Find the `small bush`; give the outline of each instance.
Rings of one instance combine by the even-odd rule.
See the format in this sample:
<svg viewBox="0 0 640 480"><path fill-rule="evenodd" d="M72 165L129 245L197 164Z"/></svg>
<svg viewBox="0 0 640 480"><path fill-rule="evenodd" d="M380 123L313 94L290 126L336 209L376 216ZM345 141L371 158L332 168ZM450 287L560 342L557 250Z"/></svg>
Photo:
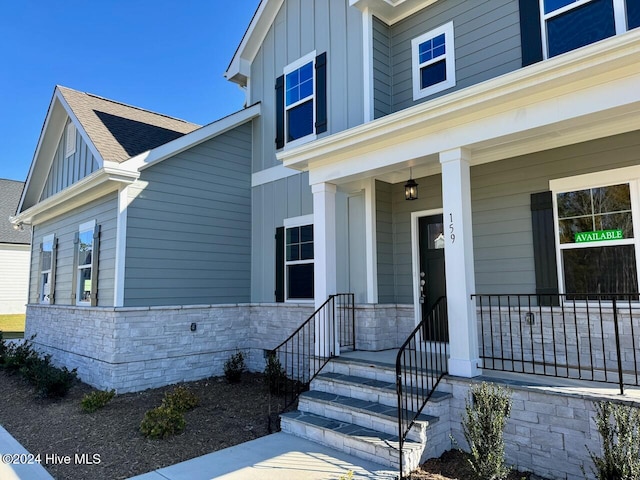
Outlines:
<svg viewBox="0 0 640 480"><path fill-rule="evenodd" d="M603 455L598 457L587 448L595 467L590 468L598 480L615 480L619 479L632 480L640 480L640 408L609 402L597 402L595 422L601 438Z"/></svg>
<svg viewBox="0 0 640 480"><path fill-rule="evenodd" d="M245 371L245 365L244 356L242 352L238 351L238 352L234 354L225 362L224 367L224 374L226 378L229 383L240 383L242 373Z"/></svg>
<svg viewBox="0 0 640 480"><path fill-rule="evenodd" d="M81 407L83 411L88 413L92 413L104 407L112 400L115 395L115 390L111 389L113 390L107 391L102 391L98 390L84 395L81 401Z"/></svg>
<svg viewBox="0 0 640 480"><path fill-rule="evenodd" d="M264 374L265 376L265 382L269 393L277 395L278 394L284 393L287 380L286 373L276 355L271 352L267 357L267 361Z"/></svg>
<svg viewBox="0 0 640 480"><path fill-rule="evenodd" d="M26 339L21 342L16 342L8 343L2 339L2 344L0 361L0 365L10 374L14 374L20 371L21 369L39 358L37 351L32 347L32 342L35 337L34 335L30 339Z"/></svg>
<svg viewBox="0 0 640 480"><path fill-rule="evenodd" d="M199 405L199 398L187 388L183 386L177 386L171 391L166 393L162 402L163 407L174 410L181 413L191 410Z"/></svg>
<svg viewBox="0 0 640 480"><path fill-rule="evenodd" d="M52 365L48 355L42 358L37 357L29 359L19 372L35 387L37 393L41 396L47 398L60 398L66 396L77 378L76 368L70 371L65 367L59 368Z"/></svg>
<svg viewBox="0 0 640 480"><path fill-rule="evenodd" d="M154 439L163 439L176 434L180 433L184 430L186 423L183 413L169 407L162 405L162 406L149 410L145 414L140 426L140 432L146 437Z"/></svg>
<svg viewBox="0 0 640 480"><path fill-rule="evenodd" d="M511 410L511 392L505 388L497 385L490 385L484 382L480 385L474 385L471 389L471 400L465 400L465 407L466 415L463 420L462 424L464 436L471 450L469 462L478 479L483 480L502 480L506 478L510 470L505 463L504 429Z"/></svg>

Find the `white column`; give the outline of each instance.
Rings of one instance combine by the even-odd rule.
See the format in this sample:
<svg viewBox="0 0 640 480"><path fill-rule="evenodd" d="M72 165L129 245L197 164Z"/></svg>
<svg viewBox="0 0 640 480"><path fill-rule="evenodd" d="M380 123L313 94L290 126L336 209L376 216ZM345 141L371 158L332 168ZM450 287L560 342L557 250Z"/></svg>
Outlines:
<svg viewBox="0 0 640 480"><path fill-rule="evenodd" d="M472 226L469 151L462 149L455 149L440 153L440 160L442 169L443 207L446 244L445 248L446 282L450 347L449 374L465 377L473 377L481 374L478 347L476 309L471 297L475 289Z"/></svg>
<svg viewBox="0 0 640 480"><path fill-rule="evenodd" d="M377 237L376 202L375 179L372 178L367 181L365 188L365 227L366 267L367 303L372 304L378 303L377 265Z"/></svg>
<svg viewBox="0 0 640 480"><path fill-rule="evenodd" d="M337 293L336 254L336 186L328 183L312 184L314 221L314 297L316 310L323 305L330 295ZM336 341L338 345L333 352L339 356L339 341L337 337L337 330L333 324L334 319L327 315L323 315L320 322L316 322L316 339L323 338L330 338L331 329L336 333ZM316 354L328 355L330 347L325 341L326 348L324 352L319 351L319 346L316 342Z"/></svg>

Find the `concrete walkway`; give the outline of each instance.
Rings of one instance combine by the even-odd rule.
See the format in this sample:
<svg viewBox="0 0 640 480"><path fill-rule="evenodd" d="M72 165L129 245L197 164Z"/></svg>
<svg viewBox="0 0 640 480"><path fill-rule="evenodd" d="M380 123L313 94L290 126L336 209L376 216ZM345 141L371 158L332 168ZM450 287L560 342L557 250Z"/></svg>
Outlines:
<svg viewBox="0 0 640 480"><path fill-rule="evenodd" d="M35 462L29 463L24 460L31 460L28 456L29 452L2 427L0 425L0 454L3 458L0 462L0 479L5 480L54 480L52 476L47 472L43 466ZM23 457L11 458L17 462L10 463L6 463L6 454L14 456L19 454Z"/></svg>
<svg viewBox="0 0 640 480"><path fill-rule="evenodd" d="M378 464L360 459L289 434L280 432L168 467L135 477L129 480L210 480L214 479L235 480L337 480L352 470L354 480L393 480L397 478L397 472Z"/></svg>

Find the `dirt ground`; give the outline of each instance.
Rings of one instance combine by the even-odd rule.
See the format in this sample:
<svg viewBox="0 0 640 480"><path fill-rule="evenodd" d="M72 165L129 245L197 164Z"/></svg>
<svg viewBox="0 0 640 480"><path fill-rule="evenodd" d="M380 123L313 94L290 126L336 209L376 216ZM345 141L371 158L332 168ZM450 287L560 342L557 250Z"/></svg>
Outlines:
<svg viewBox="0 0 640 480"><path fill-rule="evenodd" d="M91 414L85 413L80 409L80 401L84 394L92 391L91 387L78 382L64 399L55 401L41 399L35 396L33 389L20 376L9 376L0 369L0 424L32 454L40 454L43 465L56 480L109 480L124 479L267 435L271 430L268 420L270 407L261 374L244 374L240 384L229 385L224 378L213 378L183 384L199 397L201 405L185 414L186 428L182 434L163 440L147 440L139 432L139 426L145 412L160 405L165 392L174 387L165 387L141 392L118 395L103 409ZM446 452L441 458L428 461L412 478L418 480L476 480L461 452ZM47 459L47 455L70 456L74 459L76 454L84 454L94 463L88 464L55 464ZM508 480L530 479L528 475L513 473ZM273 404L270 409L274 411L278 408Z"/></svg>

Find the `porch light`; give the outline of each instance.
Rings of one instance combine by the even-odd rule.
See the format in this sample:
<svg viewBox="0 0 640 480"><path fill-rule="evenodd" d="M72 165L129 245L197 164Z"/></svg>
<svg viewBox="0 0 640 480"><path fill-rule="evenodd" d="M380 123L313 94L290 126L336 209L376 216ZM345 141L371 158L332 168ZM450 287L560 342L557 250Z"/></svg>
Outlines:
<svg viewBox="0 0 640 480"><path fill-rule="evenodd" d="M412 179L411 168L410 169L410 177L405 186L405 200L414 200L418 198L418 184Z"/></svg>
<svg viewBox="0 0 640 480"><path fill-rule="evenodd" d="M19 231L23 231L24 229L24 227L22 223L17 223L13 225L14 230Z"/></svg>

